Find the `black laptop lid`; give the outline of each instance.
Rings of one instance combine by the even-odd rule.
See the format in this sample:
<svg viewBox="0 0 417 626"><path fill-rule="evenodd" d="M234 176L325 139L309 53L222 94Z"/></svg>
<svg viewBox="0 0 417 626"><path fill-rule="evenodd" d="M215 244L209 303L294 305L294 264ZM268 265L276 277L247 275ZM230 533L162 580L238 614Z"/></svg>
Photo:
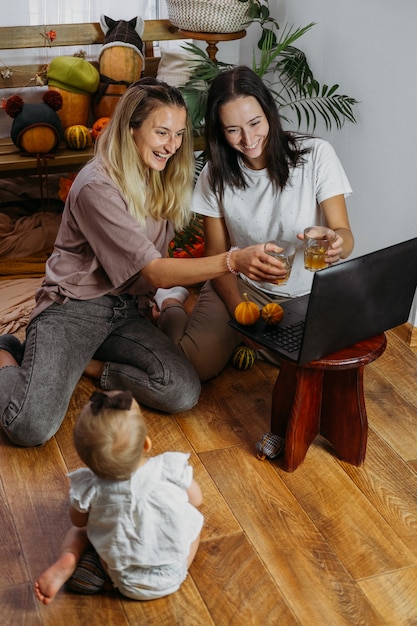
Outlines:
<svg viewBox="0 0 417 626"><path fill-rule="evenodd" d="M417 237L410 240L340 263L316 273L308 305L303 343L299 357L299 363L306 363L376 335L407 321L417 285Z"/></svg>

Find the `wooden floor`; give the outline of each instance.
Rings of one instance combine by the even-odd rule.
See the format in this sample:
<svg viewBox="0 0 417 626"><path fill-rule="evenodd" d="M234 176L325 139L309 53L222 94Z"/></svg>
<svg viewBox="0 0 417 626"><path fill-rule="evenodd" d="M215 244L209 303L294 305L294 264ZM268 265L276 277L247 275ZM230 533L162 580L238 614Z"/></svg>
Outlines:
<svg viewBox="0 0 417 626"><path fill-rule="evenodd" d="M66 472L80 465L71 443L71 429L79 408L93 389L89 379L81 379L66 418L57 436L41 449L21 449L11 446L3 435L0 440L1 537L0 542L0 622L2 626L104 626L144 625L174 626L359 625L369 626L417 624L417 354L405 345L395 331L389 331L387 353L365 368L365 392L370 429L365 463L360 469L336 459L324 440L317 439L310 448L303 464L293 473L283 472L278 462L258 461L253 444L269 427L270 400L277 369L259 361L249 372L238 372L230 367L219 378L205 385L198 408L175 418L146 412L155 453L171 450L190 451L196 477L203 487L205 502L202 509L206 519L201 546L183 588L168 598L144 603L131 601L111 592L89 597L60 592L50 607L39 604L31 589L36 576L56 557L61 541L69 525Z"/></svg>

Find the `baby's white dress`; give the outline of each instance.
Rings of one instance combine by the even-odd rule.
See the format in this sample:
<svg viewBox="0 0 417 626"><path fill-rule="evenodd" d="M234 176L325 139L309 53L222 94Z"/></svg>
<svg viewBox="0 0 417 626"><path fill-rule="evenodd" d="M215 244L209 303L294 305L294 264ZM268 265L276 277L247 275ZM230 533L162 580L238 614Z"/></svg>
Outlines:
<svg viewBox="0 0 417 626"><path fill-rule="evenodd" d="M188 463L189 455L178 452L169 452L150 458L125 481L114 481L98 478L89 468L81 468L70 473L70 500L73 507L83 513L88 512L87 533L90 541L101 558L107 565L109 577L122 594L135 599L146 600L165 596L177 590L187 576L187 559L192 543L200 533L204 519L202 514L189 502L186 490L192 482L193 470Z"/></svg>

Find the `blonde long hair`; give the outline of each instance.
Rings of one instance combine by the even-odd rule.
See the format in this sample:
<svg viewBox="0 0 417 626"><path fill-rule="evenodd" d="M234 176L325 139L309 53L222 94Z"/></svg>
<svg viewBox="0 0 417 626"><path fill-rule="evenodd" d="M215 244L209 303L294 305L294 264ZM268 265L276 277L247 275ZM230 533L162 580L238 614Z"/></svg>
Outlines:
<svg viewBox="0 0 417 626"><path fill-rule="evenodd" d="M101 158L110 177L126 199L130 213L143 225L147 215L157 220L166 219L173 223L175 229L182 229L190 220L190 207L194 167L194 161L191 124L185 103L179 90L155 79L147 78L135 82L127 90L120 100L111 120L96 143L96 155ZM131 128L139 128L155 109L162 106L185 108L186 113L186 128L180 148L169 160L163 171L150 170L142 161L131 133Z"/></svg>

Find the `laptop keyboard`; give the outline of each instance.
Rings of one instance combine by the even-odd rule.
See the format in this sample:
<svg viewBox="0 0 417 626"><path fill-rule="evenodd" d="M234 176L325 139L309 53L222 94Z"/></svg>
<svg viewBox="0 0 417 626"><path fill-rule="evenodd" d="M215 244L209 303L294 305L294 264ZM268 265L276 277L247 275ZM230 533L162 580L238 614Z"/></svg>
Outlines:
<svg viewBox="0 0 417 626"><path fill-rule="evenodd" d="M293 352L299 349L301 344L304 326L304 321L300 321L300 322L281 328L277 325L268 327L263 331L262 336L278 347L284 349L289 352Z"/></svg>

